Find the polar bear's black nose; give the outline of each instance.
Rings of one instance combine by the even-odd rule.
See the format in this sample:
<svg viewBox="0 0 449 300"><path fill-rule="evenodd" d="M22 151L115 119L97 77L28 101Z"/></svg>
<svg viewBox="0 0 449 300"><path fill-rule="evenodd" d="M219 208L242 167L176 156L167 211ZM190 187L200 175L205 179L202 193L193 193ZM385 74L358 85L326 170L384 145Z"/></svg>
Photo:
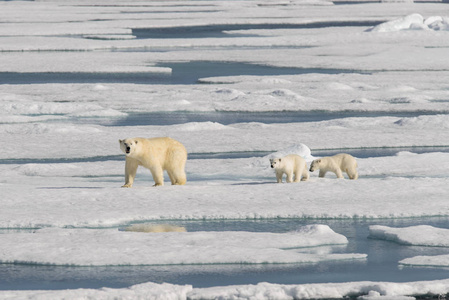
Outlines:
<svg viewBox="0 0 449 300"><path fill-rule="evenodd" d="M130 147L128 147L130 146L126 147L126 152L129 153L130 151Z"/></svg>

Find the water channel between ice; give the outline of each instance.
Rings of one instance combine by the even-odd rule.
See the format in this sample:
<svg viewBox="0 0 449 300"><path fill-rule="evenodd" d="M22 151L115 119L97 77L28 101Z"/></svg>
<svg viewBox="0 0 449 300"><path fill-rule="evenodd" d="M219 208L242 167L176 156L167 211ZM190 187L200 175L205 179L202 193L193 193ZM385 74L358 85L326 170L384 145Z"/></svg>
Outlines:
<svg viewBox="0 0 449 300"><path fill-rule="evenodd" d="M14 72L0 72L0 84L30 84L53 83L123 83L146 84L197 84L201 78L224 76L233 76L244 75L265 76L288 75L316 73L325 74L335 74L350 73L367 74L371 73L358 70L319 68L309 68L279 67L239 62L196 61L195 61L190 61L186 62L166 62L157 64L157 67L171 68L172 73L148 72L126 72L122 73L118 72L111 73L105 72L100 73L82 72L28 72L24 73Z"/></svg>
<svg viewBox="0 0 449 300"><path fill-rule="evenodd" d="M105 126L163 126L181 124L192 122L216 122L225 125L229 125L239 123L246 123L255 122L267 124L301 123L308 122L316 122L347 118L392 117L404 118L409 117L417 117L423 115L429 115L444 114L449 112L419 111L394 111L390 112L380 111L371 111L367 112L363 111L325 111L318 110L314 111L276 111L260 112L226 111L194 112L185 111L163 112L129 112L126 117L108 118L78 118L68 119L72 122L77 123L97 124Z"/></svg>

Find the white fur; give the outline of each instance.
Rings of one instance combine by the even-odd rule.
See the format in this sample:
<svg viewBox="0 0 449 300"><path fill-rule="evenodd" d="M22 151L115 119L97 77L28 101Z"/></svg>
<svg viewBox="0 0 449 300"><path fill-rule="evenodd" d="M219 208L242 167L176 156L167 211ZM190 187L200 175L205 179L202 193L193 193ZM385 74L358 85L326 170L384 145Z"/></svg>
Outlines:
<svg viewBox="0 0 449 300"><path fill-rule="evenodd" d="M294 182L305 181L309 179L309 173L307 169L307 165L305 161L301 156L295 154L291 154L280 158L274 158L270 160L271 167L275 169L276 177L278 183L282 183L282 179L284 172L286 175L286 181L289 183Z"/></svg>
<svg viewBox="0 0 449 300"><path fill-rule="evenodd" d="M142 166L150 170L155 182L155 186L162 186L164 183L163 170L167 171L172 184L175 185L182 185L186 183L185 165L187 158L187 152L184 146L179 142L168 137L161 137L159 138L128 138L123 140L119 140L121 150L126 154L125 175L125 184L121 187L132 187L138 166Z"/></svg>
<svg viewBox="0 0 449 300"><path fill-rule="evenodd" d="M319 177L324 177L327 171L332 172L336 174L337 178L344 178L342 172L346 172L349 178L355 180L358 178L357 165L356 159L352 156L348 154L343 153L328 157L324 157L315 160L311 162L310 172L314 172L315 170L319 169Z"/></svg>
<svg viewBox="0 0 449 300"><path fill-rule="evenodd" d="M163 224L157 224L159 225L143 223L145 224L135 224L127 227L122 230L124 231L141 232L150 233L171 232L186 232L187 230L183 227L171 225Z"/></svg>

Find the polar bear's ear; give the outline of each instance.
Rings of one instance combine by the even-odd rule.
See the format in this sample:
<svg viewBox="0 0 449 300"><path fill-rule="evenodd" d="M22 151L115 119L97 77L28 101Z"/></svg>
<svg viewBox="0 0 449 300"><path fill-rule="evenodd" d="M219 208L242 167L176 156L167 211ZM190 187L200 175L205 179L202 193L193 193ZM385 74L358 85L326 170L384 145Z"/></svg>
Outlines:
<svg viewBox="0 0 449 300"><path fill-rule="evenodd" d="M281 158L279 158L279 162L281 162Z"/></svg>
<svg viewBox="0 0 449 300"><path fill-rule="evenodd" d="M119 144L122 144L123 140L119 139Z"/></svg>
<svg viewBox="0 0 449 300"><path fill-rule="evenodd" d="M137 142L139 141L135 140L135 144L139 143Z"/></svg>

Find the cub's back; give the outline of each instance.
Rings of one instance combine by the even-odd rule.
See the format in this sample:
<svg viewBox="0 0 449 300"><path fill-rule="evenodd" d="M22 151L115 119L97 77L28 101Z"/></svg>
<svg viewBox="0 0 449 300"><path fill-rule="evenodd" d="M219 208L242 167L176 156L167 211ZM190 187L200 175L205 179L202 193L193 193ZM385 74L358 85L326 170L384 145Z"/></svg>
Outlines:
<svg viewBox="0 0 449 300"><path fill-rule="evenodd" d="M354 157L352 155L344 153L340 153L333 156L332 157L335 161L337 164L341 165L350 163L351 164L355 162L356 161Z"/></svg>

